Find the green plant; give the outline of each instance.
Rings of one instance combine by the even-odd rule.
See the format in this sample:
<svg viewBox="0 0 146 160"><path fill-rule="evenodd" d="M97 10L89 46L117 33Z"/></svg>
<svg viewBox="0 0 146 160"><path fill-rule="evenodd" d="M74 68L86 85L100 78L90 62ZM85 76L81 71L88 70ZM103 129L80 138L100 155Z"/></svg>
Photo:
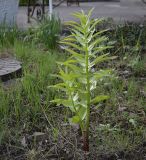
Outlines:
<svg viewBox="0 0 146 160"><path fill-rule="evenodd" d="M43 21L42 21L37 29L36 28L35 34L35 38L40 44L40 42L44 44L48 49L56 49L58 47L58 43L60 38L61 28L61 22L59 18L59 17L54 14L52 14L51 17L44 17Z"/></svg>
<svg viewBox="0 0 146 160"><path fill-rule="evenodd" d="M102 19L90 20L92 9L87 15L83 12L77 12L72 15L79 19L79 23L72 21L68 22L67 25L71 26L71 35L63 39L60 43L67 46L66 50L72 55L64 62L58 62L60 72L56 77L60 78L63 82L57 84L51 87L59 89L64 96L59 99L57 98L51 102L64 105L65 107L69 107L69 109L73 112L74 116L69 120L73 123L78 123L82 131L83 141L83 148L85 152L89 152L89 136L90 114L91 106L94 106L100 102L109 98L109 96L103 95L99 95L97 96L93 93L97 85L97 81L105 76L109 75L111 70L106 69L101 71L98 67L99 64L107 60L111 59L108 54L101 54L108 48L111 46L106 46L105 43L107 41L107 37L100 35L105 31L100 31L96 32L96 26L102 22ZM98 70L93 69L97 65Z"/></svg>
<svg viewBox="0 0 146 160"><path fill-rule="evenodd" d="M146 58L144 57L140 57L140 55L138 55L136 56L131 58L131 59L128 66L130 66L133 70L136 75L141 75L142 76L146 74L145 68L145 64Z"/></svg>
<svg viewBox="0 0 146 160"><path fill-rule="evenodd" d="M14 43L16 39L18 36L19 31L18 30L16 26L12 26L12 27L7 26L7 23L6 25L5 20L0 26L0 46L6 46L6 47L10 45L14 45Z"/></svg>

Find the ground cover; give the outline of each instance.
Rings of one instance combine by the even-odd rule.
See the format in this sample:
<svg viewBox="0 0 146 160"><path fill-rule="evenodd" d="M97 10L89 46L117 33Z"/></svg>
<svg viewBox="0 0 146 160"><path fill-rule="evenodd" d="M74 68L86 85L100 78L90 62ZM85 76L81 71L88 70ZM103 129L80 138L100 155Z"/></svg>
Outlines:
<svg viewBox="0 0 146 160"><path fill-rule="evenodd" d="M1 82L0 87L0 159L18 160L25 159L31 160L60 159L84 159L84 155L82 149L82 140L80 130L78 125L69 124L68 118L72 118L72 114L68 108L49 102L59 96L59 93L47 87L60 81L51 75L58 72L58 68L55 61L63 61L67 59L68 53L58 47L52 49L48 48L47 42L43 43L42 39L46 39L47 32L38 36L38 32L31 29L26 32L21 32L14 29L9 31L4 28L0 30L0 56L15 56L18 60L22 62L22 69L23 67L22 77L5 83ZM109 95L110 99L100 103L91 110L90 138L89 136L90 148L89 159L97 159L102 160L111 159L136 160L145 159L146 139L145 141L146 133L145 127L146 123L145 113L146 87L146 51L145 46L146 28L145 24L141 25L137 24L130 24L128 23L121 26L115 26L110 25L110 30L104 33L109 39L108 43L115 47L107 50L113 56L117 56L117 58L109 62L105 62L94 68L95 72L99 68L106 68L114 69L114 74L109 78L105 78L98 82L98 86L94 92L98 94ZM57 41L60 39L54 37ZM103 25L104 27L107 28L107 25ZM49 28L45 27L45 31Z"/></svg>

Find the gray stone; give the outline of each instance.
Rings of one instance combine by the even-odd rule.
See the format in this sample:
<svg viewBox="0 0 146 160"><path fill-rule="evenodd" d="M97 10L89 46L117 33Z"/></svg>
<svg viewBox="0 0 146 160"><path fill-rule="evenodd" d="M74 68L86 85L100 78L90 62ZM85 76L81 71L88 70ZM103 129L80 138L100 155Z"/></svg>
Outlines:
<svg viewBox="0 0 146 160"><path fill-rule="evenodd" d="M2 81L6 81L10 79L14 76L15 76L19 73L21 72L21 63L15 59L11 58L0 58L0 78Z"/></svg>
<svg viewBox="0 0 146 160"><path fill-rule="evenodd" d="M46 139L47 137L48 136L44 133L40 132L35 132L34 131L33 136L36 141L42 141Z"/></svg>

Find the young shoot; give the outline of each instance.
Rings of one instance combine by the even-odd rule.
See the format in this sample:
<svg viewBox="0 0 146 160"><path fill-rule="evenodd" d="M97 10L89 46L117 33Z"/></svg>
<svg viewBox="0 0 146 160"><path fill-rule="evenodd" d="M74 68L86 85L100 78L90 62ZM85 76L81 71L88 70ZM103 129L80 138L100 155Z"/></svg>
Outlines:
<svg viewBox="0 0 146 160"><path fill-rule="evenodd" d="M60 43L61 45L66 46L65 49L69 54L70 52L70 57L64 62L58 62L59 72L57 76L61 81L61 82L51 87L55 88L61 92L63 96L59 99L55 99L52 101L58 104L62 104L63 106L67 107L72 111L74 116L70 120L71 122L79 124L82 132L83 140L83 148L85 152L89 152L89 134L90 118L90 114L91 106L93 107L100 102L109 98L109 96L105 95L94 95L93 93L97 86L97 82L104 77L110 74L110 70L106 69L104 70L96 69L101 63L110 59L109 54L102 54L106 50L112 46L106 46L107 37L102 35L107 30L97 31L96 30L97 25L101 24L103 20L101 19L91 19L92 9L87 15L83 11L74 13L73 16L80 20L77 22L73 21L69 21L66 25L70 26L71 34L63 39Z"/></svg>

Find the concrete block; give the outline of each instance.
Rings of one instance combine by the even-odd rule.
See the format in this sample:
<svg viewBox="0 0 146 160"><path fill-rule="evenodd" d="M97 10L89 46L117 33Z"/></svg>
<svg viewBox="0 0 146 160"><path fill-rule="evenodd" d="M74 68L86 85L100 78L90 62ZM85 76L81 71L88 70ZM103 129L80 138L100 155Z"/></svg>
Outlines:
<svg viewBox="0 0 146 160"><path fill-rule="evenodd" d="M0 23L6 22L4 23L11 25L15 23L18 9L19 0L0 0Z"/></svg>

